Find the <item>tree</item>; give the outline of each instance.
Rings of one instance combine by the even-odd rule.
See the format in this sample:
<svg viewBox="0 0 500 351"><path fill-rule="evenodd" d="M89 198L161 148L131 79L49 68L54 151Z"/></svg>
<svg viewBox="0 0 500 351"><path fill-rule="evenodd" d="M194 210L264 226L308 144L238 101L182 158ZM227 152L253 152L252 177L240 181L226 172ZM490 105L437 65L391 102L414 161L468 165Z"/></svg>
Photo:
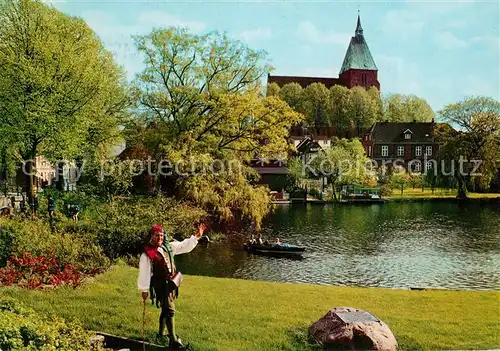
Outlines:
<svg viewBox="0 0 500 351"><path fill-rule="evenodd" d="M278 96L279 98L280 92L280 88L278 84L274 82L270 84L268 84L266 93L268 97L269 96Z"/></svg>
<svg viewBox="0 0 500 351"><path fill-rule="evenodd" d="M458 198L466 198L468 182L475 181L483 188L488 189L490 182L498 172L500 156L500 103L495 99L488 97L468 97L458 103L447 105L439 112L440 117L445 121L457 127L458 132L450 128L442 127L436 130L437 137L443 145L441 149L441 158L455 169L452 176L456 178L458 185ZM461 161L468 160L465 165L461 167Z"/></svg>
<svg viewBox="0 0 500 351"><path fill-rule="evenodd" d="M303 113L308 126L322 127L328 124L329 117L330 95L328 89L322 83L313 83L302 90L301 100L299 107L299 111Z"/></svg>
<svg viewBox="0 0 500 351"><path fill-rule="evenodd" d="M430 122L435 119L435 115L431 108L428 104L425 99L412 95L390 94L383 98L383 120L386 120L390 122Z"/></svg>
<svg viewBox="0 0 500 351"><path fill-rule="evenodd" d="M257 227L268 208L269 198L266 191L253 183L256 176L245 163L255 157L268 157L287 152L289 146L286 139L291 126L299 122L302 117L288 106L286 102L275 96L264 96L260 81L270 68L263 63L265 56L264 52L253 50L242 44L216 32L198 36L182 28L154 29L149 35L135 37L137 48L145 56L145 69L136 77L135 85L142 115L128 131L128 140L131 147L136 142L146 145L157 162L164 160L177 165L177 170L162 178L162 191L189 200L203 207L220 221L251 220ZM239 171L235 172L228 166L231 162ZM206 169L216 163L216 169ZM137 135L138 130L145 131Z"/></svg>
<svg viewBox="0 0 500 351"><path fill-rule="evenodd" d="M335 127L339 134L342 133L346 133L351 127L349 118L350 118L348 109L349 89L343 86L335 85L330 88L330 102L329 125Z"/></svg>
<svg viewBox="0 0 500 351"><path fill-rule="evenodd" d="M123 73L114 62L110 53L106 51L97 36L81 19L68 16L37 0L5 0L0 5L0 65L2 73L0 77L0 139L7 141L12 148L10 152L27 165L27 192L30 199L34 197L34 170L31 161L40 153L52 161L76 158L87 153L105 152L119 134L119 124L129 104Z"/></svg>
<svg viewBox="0 0 500 351"><path fill-rule="evenodd" d="M279 97L289 105L293 109L298 112L301 112L302 104L301 106L303 100L302 95L303 90L301 86L297 83L291 83L283 85L279 92Z"/></svg>
<svg viewBox="0 0 500 351"><path fill-rule="evenodd" d="M361 142L357 139L347 140L334 138L332 141L332 147L319 153L308 166L309 170L316 176L322 176L327 178L328 182L332 187L333 197L337 202L337 194L340 190L342 185L358 183L365 183L374 177L366 166L370 161L366 156Z"/></svg>
<svg viewBox="0 0 500 351"><path fill-rule="evenodd" d="M401 190L401 196L403 196L404 189L409 185L411 184L410 181L410 175L406 172L404 168L400 166L395 166L397 167L394 167L390 182L393 188L397 188Z"/></svg>
<svg viewBox="0 0 500 351"><path fill-rule="evenodd" d="M364 88L360 87L355 87L350 89L349 100L349 107L348 107L350 119L353 123L356 128L356 135L360 136L364 129L368 128L375 122L377 114L377 107L376 103Z"/></svg>

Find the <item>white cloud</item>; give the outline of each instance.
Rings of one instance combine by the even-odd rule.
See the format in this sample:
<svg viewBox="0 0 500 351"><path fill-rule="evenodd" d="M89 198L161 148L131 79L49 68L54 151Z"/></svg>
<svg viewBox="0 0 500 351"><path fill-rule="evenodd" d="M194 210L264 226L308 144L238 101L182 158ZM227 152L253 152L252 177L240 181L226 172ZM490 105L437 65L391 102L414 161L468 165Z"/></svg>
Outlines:
<svg viewBox="0 0 500 351"><path fill-rule="evenodd" d="M247 30L240 33L240 38L245 41L248 42L252 41L256 39L268 39L272 37L272 33L271 29L267 28L258 28L251 30Z"/></svg>
<svg viewBox="0 0 500 351"><path fill-rule="evenodd" d="M304 21L299 24L297 31L297 35L301 38L307 41L317 44L339 44L344 45L349 42L352 34L342 33L337 33L333 31L322 32L316 28L314 24L309 21Z"/></svg>
<svg viewBox="0 0 500 351"><path fill-rule="evenodd" d="M382 22L382 29L386 34L394 36L409 37L420 36L425 24L424 17L417 12L401 10L391 10L384 15Z"/></svg>
<svg viewBox="0 0 500 351"><path fill-rule="evenodd" d="M438 33L433 38L435 43L441 48L445 50L452 50L461 49L467 47L467 42L456 37L455 35L448 31L444 32Z"/></svg>

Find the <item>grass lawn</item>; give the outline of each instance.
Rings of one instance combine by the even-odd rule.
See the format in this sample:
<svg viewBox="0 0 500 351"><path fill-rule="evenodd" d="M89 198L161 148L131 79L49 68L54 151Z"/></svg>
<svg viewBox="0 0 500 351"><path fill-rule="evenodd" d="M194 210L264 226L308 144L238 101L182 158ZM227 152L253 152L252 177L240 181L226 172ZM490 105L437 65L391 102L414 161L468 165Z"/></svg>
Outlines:
<svg viewBox="0 0 500 351"><path fill-rule="evenodd" d="M421 188L409 188L404 189L403 196L400 189L393 189L393 192L391 196L385 197L388 199L408 199L431 198L456 198L457 194L456 188L452 190L444 189L435 189L433 193L430 188L425 188L423 192ZM467 194L469 198L500 198L500 193L475 193L471 192Z"/></svg>
<svg viewBox="0 0 500 351"><path fill-rule="evenodd" d="M350 306L367 310L387 323L395 334L401 349L480 349L500 347L500 292L417 291L365 288L332 287L300 284L285 284L243 280L186 276L177 303L177 331L185 341L190 341L196 350L301 350L314 348L307 342L307 327L326 313L333 306ZM32 291L9 287L0 288L0 296L11 296L41 313L54 314L70 319L77 318L89 329L140 339L142 308L140 297L135 285L138 270L124 265L117 265L106 273L76 289L62 288L45 291ZM157 327L158 310L148 303L146 318L147 339L152 340Z"/></svg>

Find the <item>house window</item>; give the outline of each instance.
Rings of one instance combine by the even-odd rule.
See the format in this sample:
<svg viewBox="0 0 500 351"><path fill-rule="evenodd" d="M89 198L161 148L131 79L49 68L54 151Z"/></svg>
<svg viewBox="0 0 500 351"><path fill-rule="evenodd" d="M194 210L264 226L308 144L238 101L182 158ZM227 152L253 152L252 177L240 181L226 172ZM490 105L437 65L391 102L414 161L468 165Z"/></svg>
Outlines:
<svg viewBox="0 0 500 351"><path fill-rule="evenodd" d="M381 152L383 157L387 157L388 155L388 147L387 145L383 145L381 149Z"/></svg>
<svg viewBox="0 0 500 351"><path fill-rule="evenodd" d="M412 139L411 138L411 134L410 133L406 133L405 135L405 139L408 140Z"/></svg>
<svg viewBox="0 0 500 351"><path fill-rule="evenodd" d="M371 157L372 155L372 146L369 146L368 149L368 156Z"/></svg>
<svg viewBox="0 0 500 351"><path fill-rule="evenodd" d="M415 151L415 156L422 156L422 147L420 146L416 146Z"/></svg>
<svg viewBox="0 0 500 351"><path fill-rule="evenodd" d="M415 162L414 165L414 171L417 173L421 172L421 163L419 162Z"/></svg>
<svg viewBox="0 0 500 351"><path fill-rule="evenodd" d="M398 150L397 152L398 156L403 156L404 154L404 146L398 146Z"/></svg>
<svg viewBox="0 0 500 351"><path fill-rule="evenodd" d="M427 156L431 156L432 154L432 146L427 146L426 149L426 154Z"/></svg>
<svg viewBox="0 0 500 351"><path fill-rule="evenodd" d="M427 162L426 163L426 171L428 171L432 169L432 163L433 162L429 161Z"/></svg>

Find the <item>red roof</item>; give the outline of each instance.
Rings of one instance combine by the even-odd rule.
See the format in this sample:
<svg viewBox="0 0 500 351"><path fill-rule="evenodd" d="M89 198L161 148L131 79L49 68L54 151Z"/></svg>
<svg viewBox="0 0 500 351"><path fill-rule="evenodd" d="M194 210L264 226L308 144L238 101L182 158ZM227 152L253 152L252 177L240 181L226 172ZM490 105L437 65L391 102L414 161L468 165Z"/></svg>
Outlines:
<svg viewBox="0 0 500 351"><path fill-rule="evenodd" d="M341 79L336 78L314 77L287 76L273 76L269 74L268 77L268 84L274 83L279 84L277 85L281 87L286 84L293 83L297 83L304 88L313 83L320 83L324 84L328 88L329 88L335 85L343 85L340 80Z"/></svg>

